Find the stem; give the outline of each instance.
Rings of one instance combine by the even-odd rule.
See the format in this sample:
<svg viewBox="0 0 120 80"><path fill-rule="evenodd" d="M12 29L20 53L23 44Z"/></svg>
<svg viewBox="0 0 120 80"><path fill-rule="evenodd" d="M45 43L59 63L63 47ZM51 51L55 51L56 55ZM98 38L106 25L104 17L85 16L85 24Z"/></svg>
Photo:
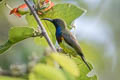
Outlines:
<svg viewBox="0 0 120 80"><path fill-rule="evenodd" d="M13 9L10 5L9 6L6 2L5 5L8 9L12 10Z"/></svg>
<svg viewBox="0 0 120 80"><path fill-rule="evenodd" d="M46 30L45 29L41 21L40 20L38 15L35 9L33 7L35 6L31 6L29 0L24 0L27 5L28 6L30 10L37 22L41 30L43 35L47 41L49 45L53 51L57 52L55 47L49 37Z"/></svg>

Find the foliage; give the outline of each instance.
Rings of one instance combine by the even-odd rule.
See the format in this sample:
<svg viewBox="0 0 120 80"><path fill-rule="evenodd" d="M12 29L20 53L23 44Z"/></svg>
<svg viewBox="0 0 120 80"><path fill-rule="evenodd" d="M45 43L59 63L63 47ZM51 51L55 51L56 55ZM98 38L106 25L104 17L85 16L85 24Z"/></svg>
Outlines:
<svg viewBox="0 0 120 80"><path fill-rule="evenodd" d="M53 9L44 14L39 16L41 18L52 18L52 19L56 18L60 18L64 19L67 24L69 29L73 28L72 27L72 25L71 25L73 21L84 13L84 10L75 6L76 5L70 4L58 4L54 6ZM42 21L42 22L45 27L47 31L49 36L53 42L54 43L55 43L55 39L54 35L55 33L55 29L53 25L54 24L49 23L51 22ZM28 25L30 25L32 27L37 28L37 24L35 20L32 15L28 14L26 17L27 22L28 20ZM35 38L35 42L38 44L43 45L45 45L46 42L45 39L41 38L42 39L38 38Z"/></svg>
<svg viewBox="0 0 120 80"><path fill-rule="evenodd" d="M66 80L66 79L62 71L62 70L55 68L45 64L39 64L35 66L29 76L29 79L32 80Z"/></svg>
<svg viewBox="0 0 120 80"><path fill-rule="evenodd" d="M47 64L47 62L43 64L44 63L38 63L32 70L29 76L29 79L32 80L97 80L97 77L96 76L92 77L87 77L87 73L89 72L84 65L85 64L81 62L83 61L79 59L77 59L77 61L73 59L68 56L61 54L57 53L53 53L51 54L44 59L51 58L52 63L54 63L55 60L60 66L59 70L57 67L53 66ZM75 64L77 63L78 60L80 65Z"/></svg>
<svg viewBox="0 0 120 80"><path fill-rule="evenodd" d="M51 56L63 69L68 72L72 75L75 76L79 76L79 71L77 65L67 56L56 54L52 54ZM68 64L65 64L66 63Z"/></svg>
<svg viewBox="0 0 120 80"><path fill-rule="evenodd" d="M71 58L65 54L51 53L53 54L51 54L47 56L42 56L42 57L39 62L32 67L32 71L30 67L29 74L27 73L28 76L30 80L97 80L97 79L96 75L92 77L88 77L87 75L89 71L90 72L80 58L75 57L71 56ZM43 38L39 38L41 33L42 32L38 31L37 24L33 16L29 13L30 14L26 14L26 18L29 27L12 27L9 32L9 36L8 41L4 44L0 46L0 54L1 54L7 50L13 45L23 40L31 37L35 37L35 40L37 44L47 46L47 43L45 39ZM41 15L38 16L41 18L60 18L64 19L67 24L67 26L70 30L72 27L72 25L71 25L73 21L84 13L84 10L75 6L76 5L70 4L58 4L54 6L53 9L52 9ZM54 25L48 22L42 21L42 22L50 37L53 43L57 42L56 41L54 34L55 34L55 30ZM12 78L2 76L0 79L5 80L14 80L14 78L10 77ZM55 63L59 64L60 68L56 67ZM19 79L19 78L15 80L25 80L23 79Z"/></svg>
<svg viewBox="0 0 120 80"><path fill-rule="evenodd" d="M35 33L34 29L33 28L35 28L36 29L38 27L36 22L32 15L28 14L26 15L26 19L28 22L28 26L33 27L31 28L27 27L26 28L22 27L22 28L20 27L12 28L9 33L9 39L6 43L1 46L0 47L0 53L2 53L8 49L14 44L18 42L27 38L28 38L32 37ZM70 4L58 4L54 6L53 10L48 11L46 14L40 15L40 18L61 18L65 20L67 24L69 29L73 27L70 27L72 22L73 22L73 20L80 16L85 11L79 8L74 5ZM55 34L55 30L54 26L50 23L48 22L42 21L49 35L49 36L53 42L54 43L56 42L54 34ZM45 39L43 38L36 37L35 40L36 43L42 45L42 46L46 46L47 44ZM51 28L52 26L52 30Z"/></svg>
<svg viewBox="0 0 120 80"><path fill-rule="evenodd" d="M89 77L86 75L90 72L82 61L81 59L75 57L69 58L71 57L64 55L66 54L57 53L51 52L53 53L46 53L51 55L46 56L43 56L43 58L41 58L39 62L38 62L34 65L34 63L31 64L35 66L31 67L33 68L28 68L30 69L29 72L30 70L29 74L27 74L29 78L27 79L32 80L97 80L97 78L95 74L93 77ZM24 77L20 78L8 77L4 76L0 76L0 79L5 80L28 80ZM55 65L48 64L48 58L50 62L51 60L51 64L52 63ZM59 64L60 67L56 67L56 64ZM26 66L26 67L30 67L28 66L30 65ZM34 62L33 60L32 62ZM31 63L30 61L29 63ZM17 69L16 67L15 69Z"/></svg>
<svg viewBox="0 0 120 80"><path fill-rule="evenodd" d="M29 38L33 36L34 36L35 32L36 31L32 28L26 27L12 27L9 32L9 36L8 41L4 44L0 46L0 54L7 50L8 49L13 45L18 42L23 40L27 38Z"/></svg>

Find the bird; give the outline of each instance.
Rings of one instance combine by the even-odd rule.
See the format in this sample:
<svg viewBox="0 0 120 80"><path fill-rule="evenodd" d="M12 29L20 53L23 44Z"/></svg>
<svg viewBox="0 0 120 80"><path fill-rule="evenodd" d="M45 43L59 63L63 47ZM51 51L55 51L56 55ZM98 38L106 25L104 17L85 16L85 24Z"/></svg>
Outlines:
<svg viewBox="0 0 120 80"><path fill-rule="evenodd" d="M85 64L88 68L90 71L91 69L86 60L85 61L85 57L83 53L77 40L72 33L68 30L66 22L62 19L58 18L53 19L49 18L44 18L41 20L46 20L54 24L56 30L55 37L56 35L56 39L58 43L63 50L68 53L71 53L73 56L76 55L77 52L77 55L79 55ZM73 54L74 52L75 54Z"/></svg>

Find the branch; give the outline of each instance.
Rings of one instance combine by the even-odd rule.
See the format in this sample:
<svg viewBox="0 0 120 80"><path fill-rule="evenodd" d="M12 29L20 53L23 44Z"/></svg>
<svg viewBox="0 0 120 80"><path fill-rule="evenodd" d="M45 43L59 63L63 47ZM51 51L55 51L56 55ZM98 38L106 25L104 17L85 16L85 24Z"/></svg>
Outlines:
<svg viewBox="0 0 120 80"><path fill-rule="evenodd" d="M45 28L40 20L38 15L33 5L32 7L30 4L30 1L28 0L24 0L27 5L29 8L31 12L36 20L38 24L40 29L41 29L43 35L47 41L49 45L53 51L57 52L55 47L49 37L46 30L45 29Z"/></svg>

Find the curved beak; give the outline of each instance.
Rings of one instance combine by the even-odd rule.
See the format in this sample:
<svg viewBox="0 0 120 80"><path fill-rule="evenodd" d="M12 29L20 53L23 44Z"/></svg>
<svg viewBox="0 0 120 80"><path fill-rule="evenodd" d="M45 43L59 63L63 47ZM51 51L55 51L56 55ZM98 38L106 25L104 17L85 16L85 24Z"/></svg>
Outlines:
<svg viewBox="0 0 120 80"><path fill-rule="evenodd" d="M53 22L53 19L48 18L44 18L40 20L46 20L52 22Z"/></svg>

